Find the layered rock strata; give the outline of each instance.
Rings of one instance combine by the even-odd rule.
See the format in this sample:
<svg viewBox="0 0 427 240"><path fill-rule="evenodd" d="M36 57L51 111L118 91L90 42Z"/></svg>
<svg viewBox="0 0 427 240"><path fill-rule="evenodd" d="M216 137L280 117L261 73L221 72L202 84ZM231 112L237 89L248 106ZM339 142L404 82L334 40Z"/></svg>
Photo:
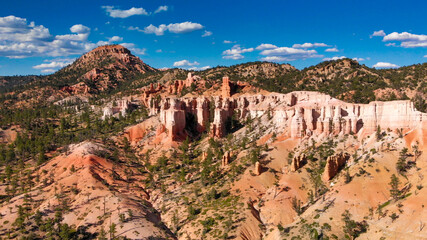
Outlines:
<svg viewBox="0 0 427 240"><path fill-rule="evenodd" d="M291 165L291 171L295 171L299 169L304 166L307 162L307 158L305 154L303 153L299 155L294 157L292 160Z"/></svg>
<svg viewBox="0 0 427 240"><path fill-rule="evenodd" d="M345 153L341 152L341 153L331 156L327 157L325 169L323 173L322 178L324 181L328 181L332 179L345 164L350 157L349 153Z"/></svg>
<svg viewBox="0 0 427 240"><path fill-rule="evenodd" d="M427 122L427 114L417 111L412 102L404 100L385 102L374 101L368 104L359 104L347 103L318 92L301 91L285 94L273 93L266 95L243 95L236 97L225 98L220 96L210 97L166 98L153 102L150 106L150 115L160 113L161 121L165 126L171 139L177 139L175 135L185 135L184 130L186 123L186 114L191 114L196 117L198 132L203 132L211 119L210 132L213 137L223 137L227 134L225 125L228 119L235 114L237 119L255 118L262 116L268 112L272 116L271 120L278 129L283 129L284 135L296 139L315 134L325 136L343 134L369 134L375 132L378 126L383 129L400 130L407 130L419 127Z"/></svg>

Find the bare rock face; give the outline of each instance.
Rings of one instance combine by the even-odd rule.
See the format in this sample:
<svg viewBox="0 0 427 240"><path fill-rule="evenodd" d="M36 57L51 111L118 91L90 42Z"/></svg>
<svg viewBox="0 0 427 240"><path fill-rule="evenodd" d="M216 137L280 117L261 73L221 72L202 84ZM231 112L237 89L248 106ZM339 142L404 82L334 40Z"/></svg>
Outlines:
<svg viewBox="0 0 427 240"><path fill-rule="evenodd" d="M299 169L307 163L307 158L305 154L303 153L299 155L294 157L292 160L291 165L291 171L295 171Z"/></svg>
<svg viewBox="0 0 427 240"><path fill-rule="evenodd" d="M231 91L230 82L228 77L223 77L222 88L222 97L227 98L231 97Z"/></svg>
<svg viewBox="0 0 427 240"><path fill-rule="evenodd" d="M262 168L258 160L255 164L254 173L255 175L259 176L261 174Z"/></svg>
<svg viewBox="0 0 427 240"><path fill-rule="evenodd" d="M347 153L342 152L333 156L328 157L327 160L324 172L322 178L324 181L328 181L334 177L338 172L341 167L344 166L347 161L350 157L351 156Z"/></svg>
<svg viewBox="0 0 427 240"><path fill-rule="evenodd" d="M184 130L186 122L185 113L186 112L182 109L182 105L180 101L174 98L172 98L163 105L160 114L161 121L165 126L166 130L168 133L168 137L173 141L185 139L185 135Z"/></svg>
<svg viewBox="0 0 427 240"><path fill-rule="evenodd" d="M224 167L228 165L231 159L231 155L230 151L226 151L228 152L225 152L222 158L221 164L222 162L221 166Z"/></svg>
<svg viewBox="0 0 427 240"><path fill-rule="evenodd" d="M123 117L124 116L127 114L127 110L130 108L131 104L131 102L127 99L122 99L115 101L108 104L104 107L103 112L102 120L104 120L109 117L118 116L120 113Z"/></svg>
<svg viewBox="0 0 427 240"><path fill-rule="evenodd" d="M220 138L226 136L226 121L235 114L238 119L254 118L262 116L268 112L271 116L272 123L286 136L296 139L300 139L314 134L325 137L331 135L356 134L360 136L374 133L379 125L383 129L400 130L410 130L421 126L427 122L427 114L417 111L412 102L404 100L400 101L381 102L377 101L366 104L359 104L347 103L318 92L300 91L286 94L272 93L268 94L246 95L227 97L231 94L229 90L230 85L228 78L224 78L221 96L209 97L194 97L178 98L173 100L174 107L171 106L172 101L169 97L156 102L152 97L149 104L150 116L160 113L161 121L172 135L182 132L185 126L185 114L193 114L197 120L197 132L205 131L209 119L213 119L210 131L210 136ZM174 131L170 131L171 125L176 126ZM214 106L211 112L210 105Z"/></svg>

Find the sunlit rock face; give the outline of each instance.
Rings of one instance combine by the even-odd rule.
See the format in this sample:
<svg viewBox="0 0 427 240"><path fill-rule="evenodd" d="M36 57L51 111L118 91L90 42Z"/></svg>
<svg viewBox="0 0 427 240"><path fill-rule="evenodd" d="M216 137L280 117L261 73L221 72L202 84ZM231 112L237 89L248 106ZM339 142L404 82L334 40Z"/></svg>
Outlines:
<svg viewBox="0 0 427 240"><path fill-rule="evenodd" d="M383 129L399 130L412 129L420 126L427 121L427 114L417 111L411 101L372 102L368 104L356 104L343 102L328 95L316 92L302 91L285 94L276 93L233 96L229 90L230 84L228 78L224 78L221 96L205 97L164 98L158 102L154 101L149 105L151 116L160 113L161 123L166 126L168 135L172 140L185 136L186 118L190 113L195 117L197 124L196 129L200 132L206 131L207 124L211 125L209 131L212 137L223 137L227 134L226 129L226 121L235 114L237 119L255 118L268 114L272 117L267 121L272 121L279 129L283 129L285 135L295 139L315 134L324 136L346 134L371 134L379 127Z"/></svg>

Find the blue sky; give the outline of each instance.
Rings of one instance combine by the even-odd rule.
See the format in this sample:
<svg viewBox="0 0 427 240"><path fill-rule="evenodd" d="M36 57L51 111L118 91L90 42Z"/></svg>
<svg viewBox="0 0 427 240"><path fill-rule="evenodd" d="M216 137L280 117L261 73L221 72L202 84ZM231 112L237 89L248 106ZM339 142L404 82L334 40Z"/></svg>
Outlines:
<svg viewBox="0 0 427 240"><path fill-rule="evenodd" d="M82 54L100 45L115 43L124 45L148 64L157 68L180 67L190 69L202 69L219 65L227 66L250 61L272 61L282 63L289 63L300 69L326 60L346 57L358 59L360 63L373 67L395 67L427 62L427 1L356 1L352 0L330 1L260 1L244 0L240 1L220 0L213 1L115 0L33 1L16 0L3 2L0 11L0 75L48 74L55 71L69 63Z"/></svg>

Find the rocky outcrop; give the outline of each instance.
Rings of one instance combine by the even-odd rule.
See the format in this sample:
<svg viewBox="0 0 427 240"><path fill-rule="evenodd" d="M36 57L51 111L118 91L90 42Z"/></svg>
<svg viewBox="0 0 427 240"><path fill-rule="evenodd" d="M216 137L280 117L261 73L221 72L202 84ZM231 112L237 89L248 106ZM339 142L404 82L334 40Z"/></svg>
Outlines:
<svg viewBox="0 0 427 240"><path fill-rule="evenodd" d="M258 176L261 174L262 170L262 169L261 165L259 161L258 160L255 164L254 170L254 174Z"/></svg>
<svg viewBox="0 0 427 240"><path fill-rule="evenodd" d="M223 77L222 88L222 96L223 98L227 98L231 97L231 91L230 82L228 77Z"/></svg>
<svg viewBox="0 0 427 240"><path fill-rule="evenodd" d="M352 134L364 135L374 133L379 125L383 129L395 130L400 129L406 130L415 128L427 121L427 115L416 110L412 102L406 100L385 102L374 101L368 104L359 104L347 103L318 92L300 91L286 94L272 93L265 95L261 94L255 95L244 95L228 97L218 96L209 98L205 97L199 97L177 98L173 100L177 109L170 111L184 111L176 115L168 115L170 118L160 118L166 126L171 126L171 121L180 122L181 130L185 127L185 115L190 112L197 120L197 130L200 132L204 131L208 121L212 119L210 133L212 137L223 137L227 134L226 129L226 121L236 113L236 119L256 118L270 112L272 123L287 136L296 139L315 134L321 136ZM163 117L170 108L170 97L159 101L150 102L150 114L154 115L158 113ZM226 83L222 90L221 95L229 95ZM226 77L223 82L228 83ZM171 135L177 132L171 131ZM214 109L209 108L214 105Z"/></svg>
<svg viewBox="0 0 427 240"><path fill-rule="evenodd" d="M185 115L186 113L182 106L182 102L175 98L171 98L166 103L162 105L162 108L160 112L160 117L161 121L164 125L168 134L168 136L172 141L181 140L185 139L184 129L186 125L186 119Z"/></svg>
<svg viewBox="0 0 427 240"><path fill-rule="evenodd" d="M323 173L322 178L324 181L328 181L332 179L345 164L350 157L351 156L347 153L341 152L341 153L331 156L327 157L325 169Z"/></svg>
<svg viewBox="0 0 427 240"><path fill-rule="evenodd" d="M123 99L115 101L114 101L108 104L103 109L103 113L102 120L104 120L109 117L118 117L119 115L124 116L126 116L128 110L131 106L131 102L127 99Z"/></svg>
<svg viewBox="0 0 427 240"><path fill-rule="evenodd" d="M307 158L305 154L303 153L299 155L294 157L292 160L291 165L291 171L295 171L299 169L307 163Z"/></svg>
<svg viewBox="0 0 427 240"><path fill-rule="evenodd" d="M221 165L223 167L227 166L229 163L231 159L231 155L230 151L226 151L228 152L225 152L222 158Z"/></svg>

